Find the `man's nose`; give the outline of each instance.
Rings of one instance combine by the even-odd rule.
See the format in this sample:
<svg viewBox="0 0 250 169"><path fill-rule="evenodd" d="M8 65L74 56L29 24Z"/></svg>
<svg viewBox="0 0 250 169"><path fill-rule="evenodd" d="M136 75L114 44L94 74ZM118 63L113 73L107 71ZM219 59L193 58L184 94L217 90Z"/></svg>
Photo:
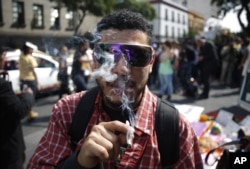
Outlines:
<svg viewBox="0 0 250 169"><path fill-rule="evenodd" d="M118 75L123 76L128 74L129 72L129 66L127 61L124 56L125 55L122 55L117 62L112 70L114 74L115 73Z"/></svg>

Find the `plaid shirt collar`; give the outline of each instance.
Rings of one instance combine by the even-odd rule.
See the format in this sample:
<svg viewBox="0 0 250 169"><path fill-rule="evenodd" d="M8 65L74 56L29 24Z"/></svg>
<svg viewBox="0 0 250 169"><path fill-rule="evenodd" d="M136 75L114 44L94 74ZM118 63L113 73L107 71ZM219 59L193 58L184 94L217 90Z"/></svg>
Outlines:
<svg viewBox="0 0 250 169"><path fill-rule="evenodd" d="M154 114L156 107L156 96L151 93L148 88L149 87L145 87L145 88L142 99L136 113L135 120L135 127L139 129L140 131L145 133L151 135L153 134L154 124Z"/></svg>
<svg viewBox="0 0 250 169"><path fill-rule="evenodd" d="M135 126L136 130L135 133L139 135L144 134L152 135L153 134L154 126L154 113L156 109L157 99L157 97L152 93L150 91L147 86L146 86L143 93L142 99L137 109L135 116ZM99 112L104 112L102 106L102 95L103 94L99 93L95 102L95 105L99 108ZM103 116L106 116L106 112L105 115Z"/></svg>

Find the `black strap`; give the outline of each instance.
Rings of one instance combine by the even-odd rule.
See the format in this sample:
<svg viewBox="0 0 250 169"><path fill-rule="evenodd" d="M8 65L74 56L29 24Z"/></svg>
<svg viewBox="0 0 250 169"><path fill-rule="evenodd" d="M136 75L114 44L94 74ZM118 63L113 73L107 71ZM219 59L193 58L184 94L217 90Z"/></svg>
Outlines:
<svg viewBox="0 0 250 169"><path fill-rule="evenodd" d="M161 160L162 166L170 166L179 159L179 133L178 129L179 123L179 119L178 112L174 106L168 102L158 98L156 111L155 118L155 128L156 130L159 149L161 156ZM94 110L94 106L95 101L98 91L98 87L94 87L85 93L81 99L78 105L74 116L68 133L71 137L71 144L73 149L75 149L78 142L83 136L86 129L89 121Z"/></svg>
<svg viewBox="0 0 250 169"><path fill-rule="evenodd" d="M90 119L94 110L95 100L98 93L99 89L98 87L95 87L86 92L79 102L74 115L73 118L72 122L69 129L68 133L71 137L71 140L72 148L75 149L78 142L83 136L84 134Z"/></svg>
<svg viewBox="0 0 250 169"><path fill-rule="evenodd" d="M176 108L170 103L162 99L158 98L157 103L157 107L155 117L155 127L157 135L158 144L158 148L161 156L161 162L162 166L170 166L176 162L179 158L179 114Z"/></svg>

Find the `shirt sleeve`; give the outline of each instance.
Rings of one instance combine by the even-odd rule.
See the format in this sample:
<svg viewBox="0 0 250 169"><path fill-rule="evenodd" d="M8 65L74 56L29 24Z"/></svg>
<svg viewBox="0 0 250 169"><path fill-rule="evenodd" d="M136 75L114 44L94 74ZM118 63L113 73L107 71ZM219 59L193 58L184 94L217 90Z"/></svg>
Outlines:
<svg viewBox="0 0 250 169"><path fill-rule="evenodd" d="M203 164L199 148L198 139L193 129L190 124L185 118L184 116L180 114L179 123L179 128L180 148L180 155L179 160L175 163L173 168L176 169L203 169Z"/></svg>
<svg viewBox="0 0 250 169"><path fill-rule="evenodd" d="M33 68L38 67L38 64L36 60L32 55L30 61Z"/></svg>
<svg viewBox="0 0 250 169"><path fill-rule="evenodd" d="M42 137L33 155L29 161L26 169L53 169L57 167L66 161L69 163L75 164L75 159L76 157L73 152L71 148L70 136L68 134L68 129L72 120L72 113L70 113L74 111L76 104L75 100L73 101L67 101L66 99L62 99L53 107L52 114L47 129L45 133Z"/></svg>

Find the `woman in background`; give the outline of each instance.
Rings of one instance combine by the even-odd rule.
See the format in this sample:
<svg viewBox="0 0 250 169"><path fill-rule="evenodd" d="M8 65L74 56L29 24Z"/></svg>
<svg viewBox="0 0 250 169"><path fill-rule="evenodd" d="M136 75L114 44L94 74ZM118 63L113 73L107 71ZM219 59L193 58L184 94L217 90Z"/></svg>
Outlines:
<svg viewBox="0 0 250 169"><path fill-rule="evenodd" d="M173 93L173 68L172 63L174 55L171 51L171 43L167 41L162 44L162 52L159 59L160 63L159 68L160 88L160 90L159 97L163 97L166 93L167 95L167 100L171 100L171 96Z"/></svg>

